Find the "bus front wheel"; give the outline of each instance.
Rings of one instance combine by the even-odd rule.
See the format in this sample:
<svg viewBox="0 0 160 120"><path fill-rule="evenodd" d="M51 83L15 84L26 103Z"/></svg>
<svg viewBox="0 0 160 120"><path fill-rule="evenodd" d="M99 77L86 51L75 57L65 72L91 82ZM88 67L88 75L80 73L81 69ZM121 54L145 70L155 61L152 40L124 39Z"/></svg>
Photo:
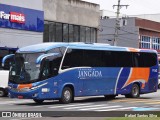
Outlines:
<svg viewBox="0 0 160 120"><path fill-rule="evenodd" d="M33 99L35 103L40 104L42 104L44 100Z"/></svg>
<svg viewBox="0 0 160 120"><path fill-rule="evenodd" d="M60 102L64 104L68 104L68 103L72 102L73 98L73 93L70 87L65 87L62 92L62 95L60 99Z"/></svg>
<svg viewBox="0 0 160 120"><path fill-rule="evenodd" d="M131 91L131 93L124 96L127 98L138 98L140 95L140 88L138 84L133 84Z"/></svg>

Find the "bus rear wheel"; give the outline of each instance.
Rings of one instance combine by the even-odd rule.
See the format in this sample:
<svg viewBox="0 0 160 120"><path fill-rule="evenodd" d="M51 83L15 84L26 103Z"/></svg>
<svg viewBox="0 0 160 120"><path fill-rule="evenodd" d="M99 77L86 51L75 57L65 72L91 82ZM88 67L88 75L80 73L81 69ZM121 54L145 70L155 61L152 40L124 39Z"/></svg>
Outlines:
<svg viewBox="0 0 160 120"><path fill-rule="evenodd" d="M72 102L74 95L73 97L73 93L70 87L65 87L62 92L62 95L60 99L60 102L64 104L68 104L68 103Z"/></svg>
<svg viewBox="0 0 160 120"><path fill-rule="evenodd" d="M33 99L35 103L40 104L41 104L45 101L43 100Z"/></svg>
<svg viewBox="0 0 160 120"><path fill-rule="evenodd" d="M124 96L127 98L138 98L140 95L140 86L139 88L138 84L133 84L131 91L131 93Z"/></svg>

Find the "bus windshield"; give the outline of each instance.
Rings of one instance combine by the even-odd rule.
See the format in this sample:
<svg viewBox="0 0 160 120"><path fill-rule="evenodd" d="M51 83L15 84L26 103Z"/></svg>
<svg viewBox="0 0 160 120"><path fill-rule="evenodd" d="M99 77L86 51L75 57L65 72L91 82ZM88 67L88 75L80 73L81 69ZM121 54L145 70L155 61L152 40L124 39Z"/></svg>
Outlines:
<svg viewBox="0 0 160 120"><path fill-rule="evenodd" d="M49 51L46 53L16 53L15 56L15 63L11 65L9 76L9 81L13 83L20 84L27 84L39 81L50 78L51 77L58 75L58 72L62 58L62 57L64 53L65 48L57 48L50 51ZM39 65L36 62L37 58L42 55L47 55L46 57L44 57ZM48 57L48 55L46 54L51 54L49 53L56 53Z"/></svg>
<svg viewBox="0 0 160 120"><path fill-rule="evenodd" d="M12 65L10 69L9 80L10 82L19 83L29 83L33 81L37 81L39 77L40 72L40 68L36 66L36 62L35 62L38 56L42 55L44 53L33 53L35 54L27 53L18 53L16 54L15 55L15 64Z"/></svg>

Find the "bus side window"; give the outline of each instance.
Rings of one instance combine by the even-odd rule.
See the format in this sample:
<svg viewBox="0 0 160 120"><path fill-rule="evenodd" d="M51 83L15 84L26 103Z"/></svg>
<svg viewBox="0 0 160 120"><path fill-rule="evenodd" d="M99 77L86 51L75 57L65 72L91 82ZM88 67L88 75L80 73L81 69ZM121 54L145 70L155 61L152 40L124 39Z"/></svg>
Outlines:
<svg viewBox="0 0 160 120"><path fill-rule="evenodd" d="M43 63L43 67L42 70L43 68L42 73L42 78L44 79L49 77L49 73L50 69L49 64L49 60L45 59Z"/></svg>
<svg viewBox="0 0 160 120"><path fill-rule="evenodd" d="M134 57L135 67L151 67L155 65L156 65L157 61L157 55L154 53L146 53L140 52L142 53L138 52L137 53L133 53L134 55L133 54Z"/></svg>
<svg viewBox="0 0 160 120"><path fill-rule="evenodd" d="M66 54L62 65L62 69L65 69L75 67L82 67L83 65L83 50L75 49L68 49Z"/></svg>

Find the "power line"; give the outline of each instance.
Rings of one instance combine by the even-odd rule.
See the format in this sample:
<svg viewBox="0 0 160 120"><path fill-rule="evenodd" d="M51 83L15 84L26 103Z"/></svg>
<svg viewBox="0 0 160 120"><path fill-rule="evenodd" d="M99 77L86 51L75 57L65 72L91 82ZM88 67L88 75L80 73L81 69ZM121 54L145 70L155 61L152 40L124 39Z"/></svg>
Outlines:
<svg viewBox="0 0 160 120"><path fill-rule="evenodd" d="M118 34L118 35L129 34L139 35L137 32L137 31L130 32L126 30L118 28L119 31L127 32L125 33ZM102 25L101 27L111 28L111 29L115 29L115 27L107 26ZM116 34L111 34L114 35ZM108 35L107 33L106 35ZM109 35L111 35L110 33ZM102 28L102 29L103 29L104 28Z"/></svg>

